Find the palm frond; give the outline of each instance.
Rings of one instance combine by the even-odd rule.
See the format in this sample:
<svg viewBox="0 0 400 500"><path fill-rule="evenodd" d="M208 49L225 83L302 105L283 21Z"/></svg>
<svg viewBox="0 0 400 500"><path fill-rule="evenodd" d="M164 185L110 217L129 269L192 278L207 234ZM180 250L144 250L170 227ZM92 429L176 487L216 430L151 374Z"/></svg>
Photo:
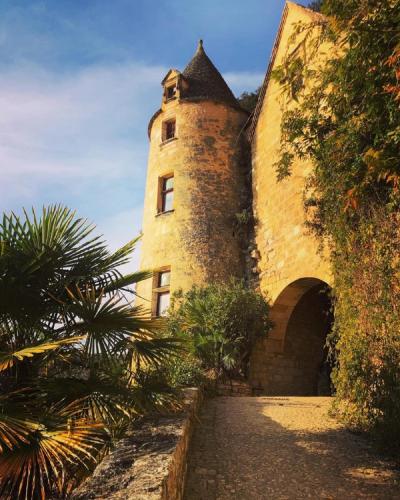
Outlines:
<svg viewBox="0 0 400 500"><path fill-rule="evenodd" d="M154 411L162 406L163 402L170 406L177 401L177 393L163 384L151 382L141 373L134 379L136 383L132 384L132 378L127 371L125 378L115 377L106 372L102 376L94 375L85 380L73 378L61 378L50 380L43 380L41 386L45 392L51 395L54 401L59 401L54 406L58 414L70 418L85 418L102 423L112 435L115 428L119 428L123 422L128 423L134 418L150 410Z"/></svg>
<svg viewBox="0 0 400 500"><path fill-rule="evenodd" d="M0 413L0 454L7 450L12 450L19 447L23 444L27 444L29 442L28 438L30 434L36 430L38 426L33 422L29 420L21 419Z"/></svg>
<svg viewBox="0 0 400 500"><path fill-rule="evenodd" d="M71 267L85 255L95 252L103 256L107 254L105 244L101 242L99 237L88 239L95 226L89 224L86 219L75 218L75 213L66 208L59 205L55 205L48 208L43 208L41 217L38 218L33 208L31 217L24 209L25 219L22 223L20 217L13 213L9 216L4 215L2 224L0 224L0 239L8 242L12 247L21 251L32 258L26 260L22 271L32 273L36 271L50 260L56 258L61 260L61 265Z"/></svg>
<svg viewBox="0 0 400 500"><path fill-rule="evenodd" d="M152 366L159 366L167 361L172 356L176 356L185 350L185 341L179 338L165 337L166 338L147 335L140 338L139 336L133 337L127 345L130 355L132 368L138 364L142 366L142 363Z"/></svg>
<svg viewBox="0 0 400 500"><path fill-rule="evenodd" d="M128 383L128 379L124 382L121 380L114 380L106 374L100 377L94 374L87 379L81 379L74 377L50 379L44 379L40 382L40 386L48 395L48 402L53 403L59 414L68 417L83 417L102 422L109 427L123 417L127 416L131 416L135 413L132 404L135 395Z"/></svg>
<svg viewBox="0 0 400 500"><path fill-rule="evenodd" d="M89 463L94 461L98 451L105 442L107 438L102 425L98 423L90 422L85 419L75 420L70 419L46 428L38 424L35 432L26 437L26 441L11 452L7 451L0 454L0 492L1 498L19 499L26 498L35 498L46 499L51 491L55 489L60 489L61 484L57 479L65 474L68 463L70 467L79 463L84 467L88 467Z"/></svg>
<svg viewBox="0 0 400 500"><path fill-rule="evenodd" d="M32 346L25 347L22 349L7 353L0 352L0 372L8 369L12 367L16 362L21 361L27 358L31 358L36 355L41 354L47 351L51 351L59 348L66 345L75 344L83 340L86 336L82 335L56 341L49 342L45 342Z"/></svg>
<svg viewBox="0 0 400 500"><path fill-rule="evenodd" d="M86 353L91 358L101 355L109 360L116 351L124 352L132 334L135 332L145 331L149 329L156 329L158 325L157 321L151 321L146 317L140 315L141 309L137 307L132 307L126 303L122 303L122 299L112 297L106 300L103 294L97 295L95 289L88 289L83 293L81 290L77 289L74 295L69 289L68 291L72 304L69 311L79 319L74 326L76 331L87 335L85 346Z"/></svg>
<svg viewBox="0 0 400 500"><path fill-rule="evenodd" d="M129 259L141 237L140 236L133 239L110 255L108 257L104 262L105 269L113 269L125 264L129 262Z"/></svg>
<svg viewBox="0 0 400 500"><path fill-rule="evenodd" d="M64 207L56 205L43 210L40 218L33 209L31 215L24 211L24 218L20 217L13 213L9 215L4 214L0 226L0 239L7 251L3 252L0 265L0 313L9 313L20 320L31 322L47 313L48 308L54 305L48 294L50 291L54 297L65 294L65 286L91 276L96 276L101 263L108 259L109 253L105 244L100 237L91 237L94 226L89 224L85 219L75 218L75 213Z"/></svg>
<svg viewBox="0 0 400 500"><path fill-rule="evenodd" d="M171 388L148 377L140 370L130 371L132 360L162 374L159 368L169 357L180 352L180 341L161 338L164 322L152 320L144 308L133 306L126 301L125 291L134 292L134 285L152 275L148 272L139 272L123 275L118 268L127 262L139 238L134 239L112 254L101 237L93 235L94 226L65 207L54 205L37 212L24 210L22 214L4 214L0 222L0 498L32 500L64 495L68 482L82 477L82 470L90 465L104 450L109 437L121 432L131 420L147 411L177 405L177 396Z"/></svg>
<svg viewBox="0 0 400 500"><path fill-rule="evenodd" d="M123 289L136 284L151 277L154 274L150 271L139 271L133 273L121 276L114 279L109 284L104 287L104 292L109 293L114 291Z"/></svg>

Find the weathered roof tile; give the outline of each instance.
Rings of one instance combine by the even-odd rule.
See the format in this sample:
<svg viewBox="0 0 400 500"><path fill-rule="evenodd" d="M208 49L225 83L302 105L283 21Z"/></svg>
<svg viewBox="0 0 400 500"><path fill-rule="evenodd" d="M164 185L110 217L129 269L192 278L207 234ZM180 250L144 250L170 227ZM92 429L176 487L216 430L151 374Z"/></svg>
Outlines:
<svg viewBox="0 0 400 500"><path fill-rule="evenodd" d="M238 103L234 95L217 69L204 51L202 39L200 40L195 55L186 67L182 74L189 84L188 88L182 97L190 99L209 99L229 104L237 107Z"/></svg>

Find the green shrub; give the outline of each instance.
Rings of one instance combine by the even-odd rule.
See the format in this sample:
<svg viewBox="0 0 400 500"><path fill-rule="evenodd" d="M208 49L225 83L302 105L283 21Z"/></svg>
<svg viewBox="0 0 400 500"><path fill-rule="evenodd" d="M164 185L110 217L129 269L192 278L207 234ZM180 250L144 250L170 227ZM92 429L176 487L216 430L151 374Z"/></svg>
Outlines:
<svg viewBox="0 0 400 500"><path fill-rule="evenodd" d="M202 385L206 379L200 360L191 354L186 354L188 355L177 358L178 357L173 358L165 369L165 374L169 385L173 387L194 387Z"/></svg>
<svg viewBox="0 0 400 500"><path fill-rule="evenodd" d="M168 323L169 332L188 339L192 353L200 360L204 370L213 370L217 377L224 375L232 377L246 377L250 354L254 343L257 337L265 336L270 328L269 313L269 306L261 295L247 288L242 281L232 280L226 284L214 284L204 287L194 287L185 294L177 294L173 300Z"/></svg>
<svg viewBox="0 0 400 500"><path fill-rule="evenodd" d="M338 252L334 256L337 295L335 335L338 364L334 373L334 378L338 399L336 406L339 414L348 424L359 429L377 430L383 440L399 441L400 437L400 236L400 213L389 213L384 209L369 210L369 218L365 217L357 232L348 237L348 248Z"/></svg>

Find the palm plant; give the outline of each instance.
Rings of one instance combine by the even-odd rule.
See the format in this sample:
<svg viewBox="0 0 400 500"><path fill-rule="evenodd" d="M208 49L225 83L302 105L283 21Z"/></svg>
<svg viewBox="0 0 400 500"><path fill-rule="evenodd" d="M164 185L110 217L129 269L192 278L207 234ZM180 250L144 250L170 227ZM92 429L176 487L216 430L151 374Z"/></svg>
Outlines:
<svg viewBox="0 0 400 500"><path fill-rule="evenodd" d="M169 312L168 325L168 330L175 335L188 340L194 354L201 362L204 368L211 371L217 383L219 378L247 377L250 354L257 338L265 336L271 327L271 323L269 319L269 305L261 295L246 286L242 281L233 278L226 283L212 283L203 287L194 287L184 294L180 292L176 293Z"/></svg>
<svg viewBox="0 0 400 500"><path fill-rule="evenodd" d="M149 383L141 366L158 367L178 348L177 340L159 335L160 323L150 319L145 310L130 303L126 296L138 281L148 278L150 273L140 272L122 275L118 268L128 261L138 239L133 240L114 253L110 253L101 238L92 236L94 227L64 207L53 206L43 209L41 216L25 212L21 218L14 214L4 215L0 227L0 498L46 498L51 495L64 495L73 487L85 468L89 469L104 452L111 438L121 432L132 418L150 408L175 403L174 393L168 388Z"/></svg>

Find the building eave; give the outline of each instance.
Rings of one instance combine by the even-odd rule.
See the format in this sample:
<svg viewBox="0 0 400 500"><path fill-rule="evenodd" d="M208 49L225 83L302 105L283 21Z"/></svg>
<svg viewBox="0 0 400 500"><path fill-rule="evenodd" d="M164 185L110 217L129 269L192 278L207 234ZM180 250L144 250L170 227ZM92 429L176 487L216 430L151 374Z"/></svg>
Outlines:
<svg viewBox="0 0 400 500"><path fill-rule="evenodd" d="M272 71L275 64L277 54L280 44L284 27L286 23L288 15L290 9L300 9L306 12L311 18L316 17L324 17L323 15L315 12L303 6L287 0L283 11L279 27L270 57L267 69L254 112L252 121L247 131L248 136L250 143L252 143L260 114L262 109L265 97L271 78Z"/></svg>

